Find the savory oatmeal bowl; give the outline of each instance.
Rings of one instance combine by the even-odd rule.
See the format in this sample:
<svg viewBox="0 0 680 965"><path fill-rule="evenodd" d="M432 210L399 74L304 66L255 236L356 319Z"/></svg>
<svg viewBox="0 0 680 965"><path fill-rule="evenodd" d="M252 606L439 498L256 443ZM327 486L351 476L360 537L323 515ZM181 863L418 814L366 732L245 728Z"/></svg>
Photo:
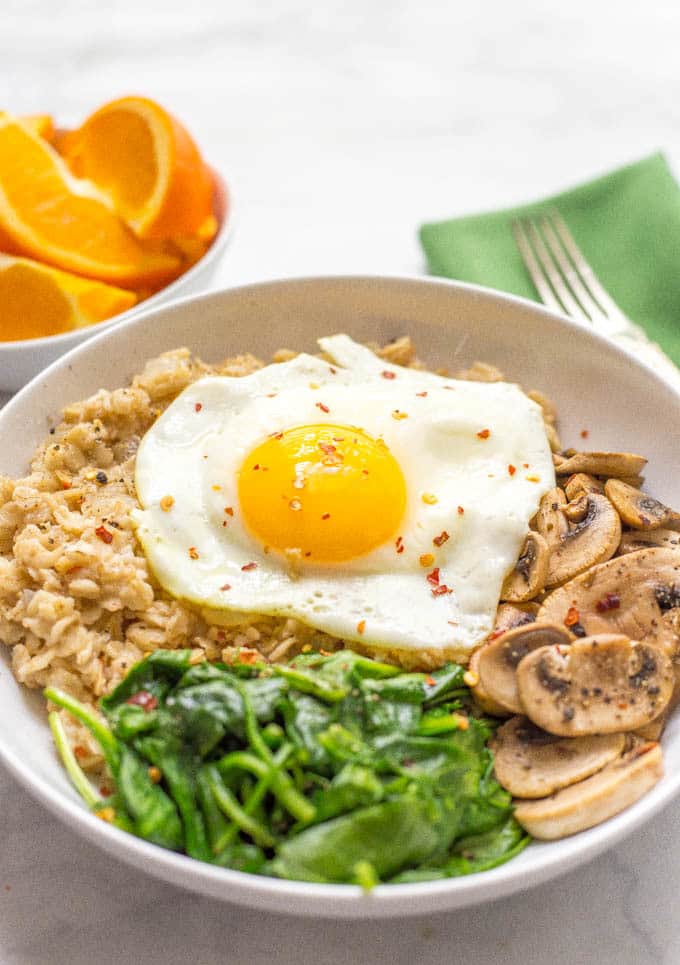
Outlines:
<svg viewBox="0 0 680 965"><path fill-rule="evenodd" d="M506 894L572 867L628 833L674 794L680 781L680 746L673 714L676 646L677 462L680 401L653 373L610 344L528 302L454 283L386 278L334 278L273 282L187 300L104 333L46 370L2 411L0 626L7 672L0 674L0 755L20 779L68 823L109 850L171 880L222 898L302 913L376 915L454 907Z"/></svg>

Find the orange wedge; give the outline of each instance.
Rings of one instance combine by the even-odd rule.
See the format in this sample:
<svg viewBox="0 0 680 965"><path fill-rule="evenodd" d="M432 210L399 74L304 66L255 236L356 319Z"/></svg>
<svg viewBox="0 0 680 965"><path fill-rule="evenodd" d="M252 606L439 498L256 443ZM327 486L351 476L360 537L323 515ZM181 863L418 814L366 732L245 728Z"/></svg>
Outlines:
<svg viewBox="0 0 680 965"><path fill-rule="evenodd" d="M70 134L63 147L65 157L73 172L92 181L141 238L166 239L194 235L207 224L213 213L213 179L195 143L184 127L161 106L147 98L132 96L116 100L103 106L90 116L79 129ZM213 218L213 235L217 228Z"/></svg>
<svg viewBox="0 0 680 965"><path fill-rule="evenodd" d="M31 115L23 115L18 119L35 134L53 144L55 134L55 130L53 120L51 116L47 114L35 114Z"/></svg>
<svg viewBox="0 0 680 965"><path fill-rule="evenodd" d="M134 293L43 265L29 259L0 255L0 341L11 341L58 334L102 321L128 309L136 303L137 297Z"/></svg>
<svg viewBox="0 0 680 965"><path fill-rule="evenodd" d="M48 144L19 121L3 113L0 117L0 249L10 253L29 256L66 270L125 287L143 286L168 281L182 269L180 259L140 243L130 229L92 188L74 179L61 158Z"/></svg>

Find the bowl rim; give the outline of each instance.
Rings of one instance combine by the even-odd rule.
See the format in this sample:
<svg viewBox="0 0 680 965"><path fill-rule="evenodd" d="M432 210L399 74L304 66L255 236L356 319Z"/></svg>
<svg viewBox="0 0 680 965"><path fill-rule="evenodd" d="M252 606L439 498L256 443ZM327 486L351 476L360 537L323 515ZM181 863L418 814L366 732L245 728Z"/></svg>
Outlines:
<svg viewBox="0 0 680 965"><path fill-rule="evenodd" d="M173 297L174 292L189 284L200 275L203 270L219 258L232 238L235 224L234 199L232 186L215 167L208 165L214 184L216 206L222 211L218 221L218 229L205 253L188 269L152 295L122 312L96 323L57 334L27 339L0 341L0 353L11 365L12 356L32 349L38 351L44 347L55 348L64 347L63 355L70 350L68 346L72 341L74 346L108 330L113 326L137 317L144 312L168 305L186 296ZM45 267L57 267L45 263ZM19 255L15 257L29 257Z"/></svg>
<svg viewBox="0 0 680 965"><path fill-rule="evenodd" d="M519 871L513 861L491 870L469 876L408 884L380 884L368 895L357 886L289 881L216 867L161 848L107 824L85 809L79 799L70 797L37 773L13 750L0 741L0 760L27 791L69 826L116 857L169 882L231 902L304 916L351 918L373 918L430 913L490 901L525 890L562 875L613 846L667 805L680 791L680 770L665 775L663 784L609 821L572 837L567 855L552 849L555 842L533 843L526 853L534 853L532 866ZM179 312L189 305L285 285L365 284L394 284L448 288L502 303L514 304L546 318L597 344L606 345L609 351L641 369L677 400L680 393L657 373L647 361L582 324L528 299L483 286L436 277L396 274L327 274L263 280L189 296L148 309L99 333L59 357L17 393L0 413L0 428L5 415L59 371L95 347L100 340L120 338L127 328L146 325L163 312Z"/></svg>

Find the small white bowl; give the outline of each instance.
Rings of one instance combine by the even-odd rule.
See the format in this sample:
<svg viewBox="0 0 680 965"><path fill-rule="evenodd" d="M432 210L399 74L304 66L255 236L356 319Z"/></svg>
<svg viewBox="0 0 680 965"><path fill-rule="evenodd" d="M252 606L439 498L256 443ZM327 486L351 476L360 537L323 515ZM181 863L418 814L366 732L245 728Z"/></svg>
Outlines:
<svg viewBox="0 0 680 965"><path fill-rule="evenodd" d="M139 304L102 322L57 335L9 342L0 342L0 392L15 392L48 365L74 347L104 330L177 298L194 294L207 289L217 270L220 259L230 239L233 228L233 202L227 184L213 168L215 212L220 226L208 250L194 265L175 280Z"/></svg>
<svg viewBox="0 0 680 965"><path fill-rule="evenodd" d="M651 493L674 505L680 504L680 396L647 366L602 337L531 302L475 286L426 279L343 277L298 279L257 284L190 298L109 328L54 363L0 411L0 472L16 477L26 472L31 454L57 420L60 408L101 388L121 387L149 358L174 347L186 346L209 362L247 351L266 358L279 346L314 352L318 336L344 331L357 340L382 342L410 332L424 361L431 367L448 365L454 370L481 359L501 368L509 379L543 391L556 402L564 445L581 445L580 431L588 429L588 448L636 451L649 457L646 475ZM0 759L26 788L76 831L134 867L201 893L262 909L301 915L363 918L432 913L496 899L541 883L593 858L647 821L680 791L680 713L676 712L663 738L665 776L649 793L631 807L598 827L556 842L534 842L514 860L492 871L449 880L377 887L368 896L355 886L292 882L221 869L157 847L117 829L90 814L71 785L54 752L41 696L20 686L9 671L7 649L0 645Z"/></svg>

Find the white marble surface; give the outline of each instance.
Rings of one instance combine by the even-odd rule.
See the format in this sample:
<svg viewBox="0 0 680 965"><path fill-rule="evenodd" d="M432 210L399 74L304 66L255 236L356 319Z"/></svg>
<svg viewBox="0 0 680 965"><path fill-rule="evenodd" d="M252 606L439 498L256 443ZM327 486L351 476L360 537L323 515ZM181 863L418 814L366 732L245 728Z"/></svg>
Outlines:
<svg viewBox="0 0 680 965"><path fill-rule="evenodd" d="M187 121L211 160L230 177L238 198L238 227L218 280L224 286L275 276L330 272L419 273L424 269L415 234L419 221L530 199L661 148L680 169L680 7L676 0L627 5L617 0L578 0L558 5L539 0L478 0L472 3L386 0L214 0L190 3L173 0L0 0L0 106L18 112L50 111L70 123L106 99L131 90L155 96ZM265 915L189 895L123 865L72 835L0 770L0 965L84 965L88 963L273 963L448 963L522 965L639 965L680 962L680 919L675 898L680 882L679 801L632 838L583 869L512 899L459 913L378 924L311 921Z"/></svg>

